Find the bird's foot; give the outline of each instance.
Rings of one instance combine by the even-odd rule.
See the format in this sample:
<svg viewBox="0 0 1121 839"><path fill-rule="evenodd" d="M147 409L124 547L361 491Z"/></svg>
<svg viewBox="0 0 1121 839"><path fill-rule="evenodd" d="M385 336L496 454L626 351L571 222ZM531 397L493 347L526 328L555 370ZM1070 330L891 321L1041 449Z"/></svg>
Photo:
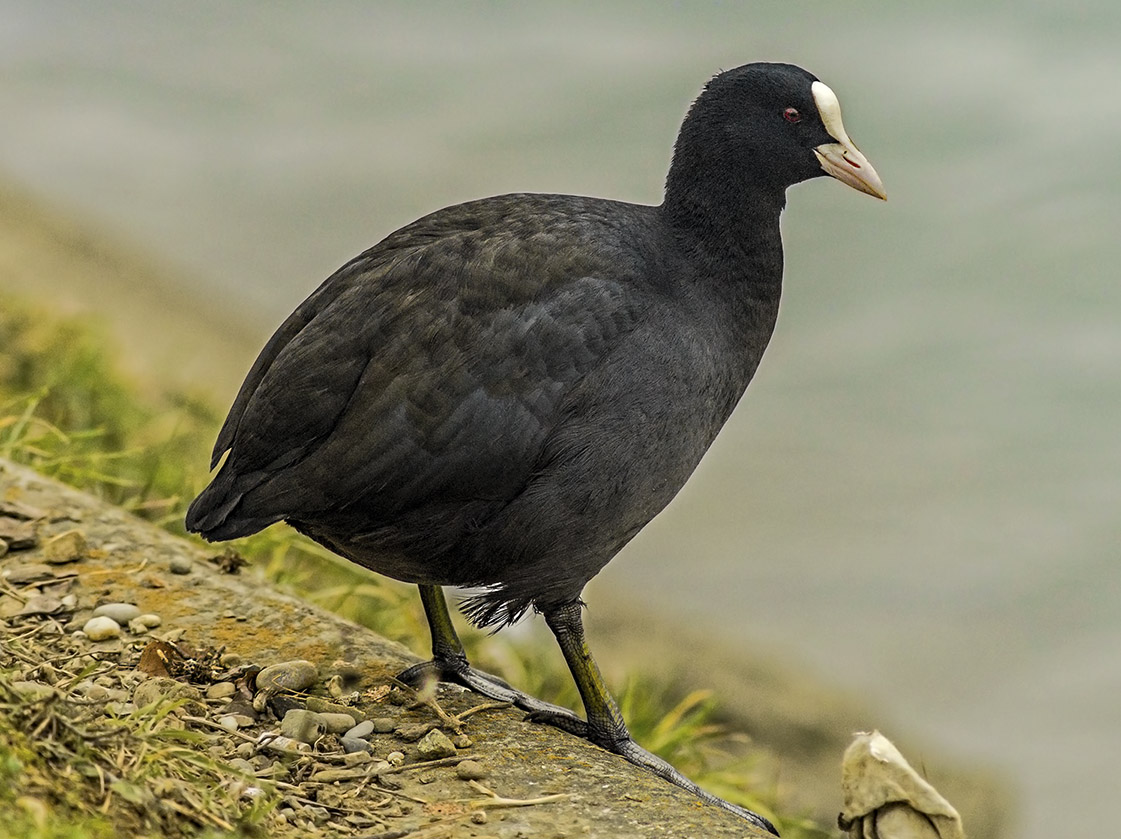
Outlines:
<svg viewBox="0 0 1121 839"><path fill-rule="evenodd" d="M567 709L558 709L560 713L547 710L536 711L528 714L526 720L532 722L552 726L582 739L591 740L590 727L585 720Z"/></svg>
<svg viewBox="0 0 1121 839"><path fill-rule="evenodd" d="M692 793L708 803L722 808L760 828L778 837L778 832L768 819L750 810L722 799L702 789L663 759L642 748L625 732L621 735L613 730L597 733L591 725L569 712L557 715L546 712L533 712L526 718L537 723L547 724L588 740L640 767Z"/></svg>
<svg viewBox="0 0 1121 839"><path fill-rule="evenodd" d="M445 658L437 658L411 666L397 676L398 680L418 689L434 680L456 684L495 701L507 702L528 713L531 719L540 714L550 718L550 723L564 729L562 724L552 722L552 718L566 718L586 728L586 723L570 710L554 704L543 701L516 689L498 677L472 667L464 656L450 656Z"/></svg>
<svg viewBox="0 0 1121 839"><path fill-rule="evenodd" d="M603 747L620 755L633 764L637 765L682 788L691 792L706 802L720 807L746 820L757 827L778 837L778 832L769 820L750 810L722 799L704 790L673 767L669 763L638 745L633 739L628 736L623 740L607 743L597 743Z"/></svg>

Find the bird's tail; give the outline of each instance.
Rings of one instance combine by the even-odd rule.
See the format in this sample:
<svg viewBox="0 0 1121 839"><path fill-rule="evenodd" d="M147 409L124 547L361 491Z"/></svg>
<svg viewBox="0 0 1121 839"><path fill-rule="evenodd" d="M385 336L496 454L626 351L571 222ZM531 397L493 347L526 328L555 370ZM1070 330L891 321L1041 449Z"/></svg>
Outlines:
<svg viewBox="0 0 1121 839"><path fill-rule="evenodd" d="M243 483L232 470L223 467L208 486L196 497L189 507L185 519L186 530L197 533L209 541L224 541L251 535L280 520L282 516L262 517L239 515L238 510L247 491L238 485Z"/></svg>

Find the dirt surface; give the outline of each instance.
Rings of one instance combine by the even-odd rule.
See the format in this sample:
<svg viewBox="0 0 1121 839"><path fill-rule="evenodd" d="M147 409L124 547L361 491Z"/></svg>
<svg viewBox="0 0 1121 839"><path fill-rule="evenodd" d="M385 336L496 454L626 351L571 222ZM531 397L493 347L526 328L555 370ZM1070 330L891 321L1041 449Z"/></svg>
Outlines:
<svg viewBox="0 0 1121 839"><path fill-rule="evenodd" d="M9 548L0 559L0 633L22 676L18 689L33 693L39 683L82 704L120 717L156 698L187 697L172 713L184 729L206 733L197 745L220 764L242 759L253 773L231 771L228 782L239 779L249 807L258 785L282 800L262 823L268 836L463 837L740 837L761 835L745 823L579 739L522 720L523 715L451 686L440 686L435 697L443 714L395 684L392 675L417 659L399 645L273 589L255 577L213 560L213 555L95 499L0 460L0 538ZM374 721L380 733L367 733L360 757L345 754L337 735L312 736L310 745L288 744L287 754L268 743L286 709L303 707L347 713L356 721ZM315 667L311 686L290 696L254 689L255 668L304 659ZM158 616L157 628L126 623L119 636L94 642L91 618L97 605L133 604L141 614ZM436 727L456 743L447 757L424 756L417 736ZM67 660L84 657L96 663L86 680L61 678ZM18 651L31 642L55 664L20 660ZM137 668L145 654L144 670L164 668L170 676L149 676Z"/></svg>

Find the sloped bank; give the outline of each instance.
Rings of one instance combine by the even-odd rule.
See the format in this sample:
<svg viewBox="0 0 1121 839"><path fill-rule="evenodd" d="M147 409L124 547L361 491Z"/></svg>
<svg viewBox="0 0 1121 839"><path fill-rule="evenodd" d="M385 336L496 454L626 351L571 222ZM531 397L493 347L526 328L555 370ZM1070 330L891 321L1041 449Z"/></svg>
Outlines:
<svg viewBox="0 0 1121 839"><path fill-rule="evenodd" d="M268 835L427 836L568 837L741 837L758 835L745 823L589 744L549 728L528 723L515 710L486 708L462 718L462 731L431 707L391 690L391 675L416 659L403 647L267 586L258 579L222 570L205 551L95 499L7 462L0 462L0 515L7 511L7 533L36 531L35 547L13 539L0 564L5 580L0 601L6 647L18 657L19 639L70 646L50 662L12 661L22 668L17 690L56 699L80 690L85 716L118 699L108 714L125 715L164 696L183 702L173 713L185 729L207 733L199 748L220 761L253 753L255 776L216 776L215 783L241 783L247 810L258 795L276 795L281 803L260 824ZM271 751L260 735L276 733L275 706L264 706L254 720L252 696L243 694L246 665L264 666L292 660L309 660L316 670L310 692L321 696L319 706L376 722L378 733L367 733L368 757L349 758L332 735L312 737L312 747L294 741ZM146 634L140 625L98 641L73 635L102 603L133 603L140 613L158 616L160 625ZM191 662L166 662L179 682L144 680L135 672L143 650L152 644L152 633L168 640L170 650L192 650ZM129 779L122 768L120 778L94 780L94 787L117 784L119 804L132 798L160 808L159 798ZM487 704L470 693L442 686L437 699L443 712L453 716ZM58 678L61 662L80 654L90 658L102 681ZM443 758L421 750L417 735L436 726L459 745ZM244 705L229 711L229 696L208 699L212 682L232 682ZM346 816L369 812L367 827L356 830ZM111 666L130 674L115 682L106 672ZM479 765L464 772L457 764L468 757ZM113 817L114 801L110 795L103 809ZM176 689L192 677L198 684L192 689ZM124 702L117 684L133 690Z"/></svg>

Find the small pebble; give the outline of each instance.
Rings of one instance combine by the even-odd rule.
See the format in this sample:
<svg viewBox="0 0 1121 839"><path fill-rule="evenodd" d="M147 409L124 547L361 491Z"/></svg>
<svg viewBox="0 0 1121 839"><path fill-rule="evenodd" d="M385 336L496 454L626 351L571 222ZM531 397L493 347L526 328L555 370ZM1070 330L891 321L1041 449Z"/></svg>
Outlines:
<svg viewBox="0 0 1121 839"><path fill-rule="evenodd" d="M248 742L241 742L234 751L241 759L247 759L253 756L256 750L255 744Z"/></svg>
<svg viewBox="0 0 1121 839"><path fill-rule="evenodd" d="M319 715L314 712L294 708L286 713L280 725L281 734L286 737L306 743L313 743L323 732L323 725Z"/></svg>
<svg viewBox="0 0 1121 839"><path fill-rule="evenodd" d="M486 811L478 810L471 814L470 820L473 824L480 825L486 824L488 819Z"/></svg>
<svg viewBox="0 0 1121 839"><path fill-rule="evenodd" d="M318 714L319 721L327 732L333 734L341 734L355 727L356 721L352 715L343 713L321 713Z"/></svg>
<svg viewBox="0 0 1121 839"><path fill-rule="evenodd" d="M317 678L317 671L315 665L305 660L294 660L268 666L261 670L256 676L256 686L258 690L266 690L270 689L294 691L302 691L314 684Z"/></svg>
<svg viewBox="0 0 1121 839"><path fill-rule="evenodd" d="M110 699L110 693L109 689L103 686L94 684L90 686L85 693L86 698L92 701L106 701Z"/></svg>
<svg viewBox="0 0 1121 839"><path fill-rule="evenodd" d="M456 775L463 780L481 780L487 776L487 770L480 762L468 759L461 762L456 766Z"/></svg>
<svg viewBox="0 0 1121 839"><path fill-rule="evenodd" d="M396 728L396 734L399 738L408 742L416 742L424 737L435 727L430 723L404 725Z"/></svg>
<svg viewBox="0 0 1121 839"><path fill-rule="evenodd" d="M342 735L347 738L351 738L360 739L367 738L370 734L374 732L374 722L367 720L355 724Z"/></svg>
<svg viewBox="0 0 1121 839"><path fill-rule="evenodd" d="M257 744L258 748L265 751L277 751L282 752L286 750L295 750L303 752L308 752L312 750L309 744L284 736L277 736L273 733L263 733L258 737Z"/></svg>
<svg viewBox="0 0 1121 839"><path fill-rule="evenodd" d="M341 747L346 754L359 753L367 753L371 747L367 741L359 738L354 738L347 736L343 736L340 740Z"/></svg>
<svg viewBox="0 0 1121 839"><path fill-rule="evenodd" d="M385 734L393 732L396 727L396 722L393 718L385 717L380 717L370 721L372 724L372 731L375 733Z"/></svg>
<svg viewBox="0 0 1121 839"><path fill-rule="evenodd" d="M201 692L197 687L168 677L153 677L142 682L138 685L133 693L133 702L142 708L155 702L185 698L189 700L201 700Z"/></svg>
<svg viewBox="0 0 1121 839"><path fill-rule="evenodd" d="M327 691L333 698L338 699L343 697L346 693L342 678L340 675L337 674L330 677L325 684Z"/></svg>
<svg viewBox="0 0 1121 839"><path fill-rule="evenodd" d="M432 729L417 744L418 753L422 759L429 760L451 757L456 754L456 748L447 736L439 729Z"/></svg>
<svg viewBox="0 0 1121 839"><path fill-rule="evenodd" d="M279 720L290 710L297 709L305 709L304 703L299 698L284 694L271 694L267 691L257 693L252 703L259 712L267 706ZM258 699L265 698L264 706L257 707Z"/></svg>
<svg viewBox="0 0 1121 839"><path fill-rule="evenodd" d="M140 615L131 621L130 624L135 623L147 629L155 628L160 626L162 622L162 618L158 615L150 613L146 613Z"/></svg>
<svg viewBox="0 0 1121 839"><path fill-rule="evenodd" d="M94 618L103 616L111 618L120 625L126 625L131 621L139 617L141 613L140 609L134 604L116 602L118 603L108 603L98 606L93 613Z"/></svg>
<svg viewBox="0 0 1121 839"><path fill-rule="evenodd" d="M399 751L392 751L385 757L388 763L393 766L399 766L403 764L405 760L405 755Z"/></svg>
<svg viewBox="0 0 1121 839"><path fill-rule="evenodd" d="M10 683L12 689L23 698L32 701L42 700L54 696L57 692L53 686L42 682L34 681L14 681Z"/></svg>
<svg viewBox="0 0 1121 839"><path fill-rule="evenodd" d="M54 577L54 572L48 565L36 563L29 563L6 570L4 577L9 583L21 585L42 580L48 580Z"/></svg>
<svg viewBox="0 0 1121 839"><path fill-rule="evenodd" d="M50 564L63 564L77 561L83 558L87 551L87 543L80 530L70 530L55 536L43 543L41 551L45 561Z"/></svg>
<svg viewBox="0 0 1121 839"><path fill-rule="evenodd" d="M185 575L191 573L193 565L189 559L181 556L176 556L171 559L168 567L171 573L179 575Z"/></svg>
<svg viewBox="0 0 1121 839"><path fill-rule="evenodd" d="M104 615L91 618L84 625L82 630L89 639L93 641L100 641L121 636L121 625L110 617Z"/></svg>
<svg viewBox="0 0 1121 839"><path fill-rule="evenodd" d="M72 610L77 606L78 600L77 596L72 593L63 596L60 601L63 607L68 610Z"/></svg>
<svg viewBox="0 0 1121 839"><path fill-rule="evenodd" d="M348 751L343 757L344 765L350 767L370 763L373 759L368 750L368 744L360 740L354 742L361 743L364 748L357 750L347 750L344 744L344 751Z"/></svg>
<svg viewBox="0 0 1121 839"><path fill-rule="evenodd" d="M237 731L240 727L236 718L234 715L224 715L218 719L218 724L228 731L232 732Z"/></svg>
<svg viewBox="0 0 1121 839"><path fill-rule="evenodd" d="M218 682L209 686L206 691L206 699L219 700L232 696L236 691L236 686L231 682Z"/></svg>
<svg viewBox="0 0 1121 839"><path fill-rule="evenodd" d="M319 696L309 696L307 699L307 709L322 713L344 713L353 715L354 709L345 705L331 701Z"/></svg>
<svg viewBox="0 0 1121 839"><path fill-rule="evenodd" d="M256 754L248 760L256 773L264 773L269 771L274 764L273 759L267 755L263 754ZM267 746L262 747L267 749Z"/></svg>
<svg viewBox="0 0 1121 839"><path fill-rule="evenodd" d="M229 760L228 762L230 766L238 771L248 774L254 774L254 768L248 760L242 757L236 757ZM244 744L248 746L252 744Z"/></svg>
<svg viewBox="0 0 1121 839"><path fill-rule="evenodd" d="M469 748L474 744L467 734L462 733L456 735L451 739L457 749L464 749Z"/></svg>
<svg viewBox="0 0 1121 839"><path fill-rule="evenodd" d="M39 594L30 596L20 610L15 614L19 616L44 616L54 614L62 610L63 606L61 600L52 596Z"/></svg>

